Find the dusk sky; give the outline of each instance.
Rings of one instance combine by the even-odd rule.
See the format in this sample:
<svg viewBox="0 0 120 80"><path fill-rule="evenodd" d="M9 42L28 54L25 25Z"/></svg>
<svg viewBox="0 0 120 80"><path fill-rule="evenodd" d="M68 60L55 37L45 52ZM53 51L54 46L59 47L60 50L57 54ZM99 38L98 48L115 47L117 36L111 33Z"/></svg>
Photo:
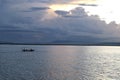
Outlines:
<svg viewBox="0 0 120 80"><path fill-rule="evenodd" d="M120 42L120 13L119 9L120 5L119 4L119 0L0 0L0 41L11 42L18 42L23 43L21 42L36 43L43 43L59 41L78 41L87 43L102 42Z"/></svg>

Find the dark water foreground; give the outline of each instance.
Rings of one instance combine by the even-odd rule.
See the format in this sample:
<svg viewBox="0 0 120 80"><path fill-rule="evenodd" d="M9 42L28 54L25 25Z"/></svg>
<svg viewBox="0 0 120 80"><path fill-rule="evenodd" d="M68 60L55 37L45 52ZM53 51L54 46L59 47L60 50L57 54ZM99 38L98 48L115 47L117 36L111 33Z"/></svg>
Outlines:
<svg viewBox="0 0 120 80"><path fill-rule="evenodd" d="M120 80L120 47L116 47L98 46L55 46L38 46L28 45L30 46L24 45L0 45L0 80ZM27 48L25 47L35 49L35 52L21 52L22 48Z"/></svg>

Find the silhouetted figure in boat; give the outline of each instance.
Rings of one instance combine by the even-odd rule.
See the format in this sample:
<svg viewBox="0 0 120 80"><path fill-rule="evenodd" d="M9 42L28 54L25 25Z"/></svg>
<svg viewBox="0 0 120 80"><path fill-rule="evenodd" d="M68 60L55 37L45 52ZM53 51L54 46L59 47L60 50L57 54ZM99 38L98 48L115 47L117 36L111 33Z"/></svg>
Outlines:
<svg viewBox="0 0 120 80"><path fill-rule="evenodd" d="M26 52L32 52L36 50L32 49L25 49L25 48L21 51Z"/></svg>

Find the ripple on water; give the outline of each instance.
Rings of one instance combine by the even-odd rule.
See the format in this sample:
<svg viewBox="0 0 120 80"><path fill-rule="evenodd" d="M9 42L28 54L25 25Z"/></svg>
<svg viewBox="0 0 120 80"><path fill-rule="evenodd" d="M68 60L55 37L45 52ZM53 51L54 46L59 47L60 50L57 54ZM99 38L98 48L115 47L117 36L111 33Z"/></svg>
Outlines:
<svg viewBox="0 0 120 80"><path fill-rule="evenodd" d="M24 47L23 45L19 46L5 46L4 44L5 48L7 49L4 49L4 47L0 46L0 55L0 80L120 80L120 49L118 46L117 48L113 47L90 47L85 46L83 47L79 46L75 47L66 46L30 46L30 45L26 47L33 47L37 50L35 52L29 53L25 53L21 52L21 48ZM3 50L7 50L8 48L8 52ZM14 50L12 49L13 47L14 49Z"/></svg>

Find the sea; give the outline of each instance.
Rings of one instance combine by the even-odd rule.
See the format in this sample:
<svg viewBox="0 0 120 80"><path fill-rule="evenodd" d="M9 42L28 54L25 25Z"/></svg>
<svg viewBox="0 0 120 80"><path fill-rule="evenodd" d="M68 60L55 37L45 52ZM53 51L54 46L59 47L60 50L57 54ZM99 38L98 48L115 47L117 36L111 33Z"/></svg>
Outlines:
<svg viewBox="0 0 120 80"><path fill-rule="evenodd" d="M120 47L118 46L78 46L56 45L0 45L0 80L120 80ZM32 49L36 50L32 52L24 52L21 50L25 48Z"/></svg>

